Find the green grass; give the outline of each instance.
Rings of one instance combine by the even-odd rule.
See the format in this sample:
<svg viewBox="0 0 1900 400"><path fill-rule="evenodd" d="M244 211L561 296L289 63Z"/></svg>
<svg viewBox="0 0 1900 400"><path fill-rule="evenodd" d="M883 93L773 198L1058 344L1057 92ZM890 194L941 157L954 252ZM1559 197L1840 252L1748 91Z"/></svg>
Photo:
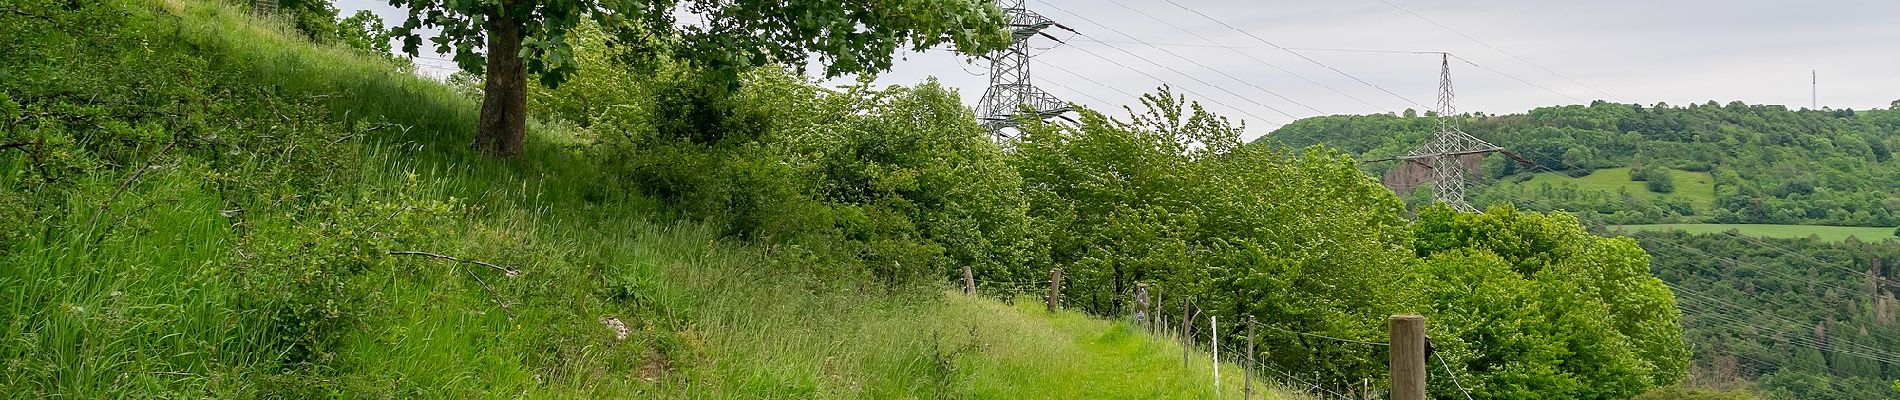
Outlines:
<svg viewBox="0 0 1900 400"><path fill-rule="evenodd" d="M1629 180L1630 167L1597 170L1589 175L1574 178L1559 172L1548 172L1538 173L1521 185L1526 188L1535 188L1545 184L1555 187L1565 184L1575 184L1580 190L1610 193L1625 192L1642 199L1667 198L1687 199L1698 208L1706 210L1712 208L1715 200L1713 178L1709 173L1672 170L1675 181L1675 191L1666 195L1648 191L1644 182Z"/></svg>
<svg viewBox="0 0 1900 400"><path fill-rule="evenodd" d="M1109 322L1066 310L1050 315L1037 300L1025 297L1013 305L961 296L951 296L941 312L939 323L967 323L978 340L977 355L968 365L971 394L978 398L1021 398L1022 394L1042 393L1064 398L1214 398L1210 353L1192 351L1187 368L1182 365L1182 349L1173 337L1157 337L1123 322ZM1244 378L1240 366L1232 362L1222 362L1222 398L1238 398ZM1266 386L1256 377L1256 393L1266 390ZM1268 398L1282 398L1279 394L1269 393Z"/></svg>
<svg viewBox="0 0 1900 400"><path fill-rule="evenodd" d="M1708 234L1725 233L1732 230L1747 236L1778 238L1807 238L1811 236L1818 237L1821 241L1834 242L1843 241L1850 237L1855 237L1862 241L1871 242L1879 242L1893 238L1894 228L1876 227L1849 227L1801 225L1740 224L1651 224L1647 225L1615 225L1613 229L1629 231L1681 231L1694 234Z"/></svg>
<svg viewBox="0 0 1900 400"><path fill-rule="evenodd" d="M237 88L202 99L219 129L243 149L184 150L164 160L150 143L133 159L165 161L139 175L135 166L90 169L36 192L0 192L0 202L21 198L52 203L31 224L41 230L0 248L0 323L0 392L39 398L191 397L514 398L1214 398L1208 356L1197 351L1184 369L1175 343L1075 312L1045 313L1032 302L1013 304L922 289L888 294L865 278L841 274L791 248L734 242L704 224L655 220L655 202L601 189L589 162L571 147L584 141L565 128L533 126L527 161L481 161L465 151L476 104L447 88L346 50L305 44L279 24L255 22L234 6L194 0L110 2L131 17L127 26L161 50L201 52L204 73L272 88ZM388 250L425 251L496 263L524 271L519 276L431 258L387 255ZM0 153L0 176L25 176L31 164L19 152ZM1232 364L1223 367L1225 397L1238 397L1240 376ZM612 318L631 330L623 340L602 321ZM296 135L329 135L301 148ZM308 358L295 357L303 343L313 346Z"/></svg>

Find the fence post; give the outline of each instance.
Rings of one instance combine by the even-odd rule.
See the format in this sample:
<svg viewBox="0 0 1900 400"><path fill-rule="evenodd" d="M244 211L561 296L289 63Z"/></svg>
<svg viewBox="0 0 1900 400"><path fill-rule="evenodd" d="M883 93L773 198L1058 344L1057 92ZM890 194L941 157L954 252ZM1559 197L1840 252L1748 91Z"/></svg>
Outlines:
<svg viewBox="0 0 1900 400"><path fill-rule="evenodd" d="M1154 287L1155 298L1150 315L1154 317L1155 320L1159 321L1162 319L1161 292L1158 286ZM1150 334L1157 334L1165 332L1165 325L1154 325L1149 327Z"/></svg>
<svg viewBox="0 0 1900 400"><path fill-rule="evenodd" d="M1391 334L1389 368L1391 392L1390 400L1423 400L1427 399L1425 387L1427 377L1425 347L1425 322L1423 316L1413 315L1392 315L1389 320L1390 336Z"/></svg>
<svg viewBox="0 0 1900 400"><path fill-rule="evenodd" d="M962 268L962 274L964 285L964 291L966 295L974 294L974 286L972 270L970 266L964 265Z"/></svg>
<svg viewBox="0 0 1900 400"><path fill-rule="evenodd" d="M1212 364L1214 384L1213 388L1217 399L1221 398L1220 382L1219 359L1219 352L1220 346L1218 342L1218 333L1217 316L1210 315L1210 346L1212 350L1213 366Z"/></svg>
<svg viewBox="0 0 1900 400"><path fill-rule="evenodd" d="M1247 353L1245 369L1243 368L1245 375L1243 390L1243 400L1251 400L1251 383L1254 372L1255 357L1256 351L1254 340L1254 333L1255 317L1249 316L1247 323Z"/></svg>
<svg viewBox="0 0 1900 400"><path fill-rule="evenodd" d="M1189 313L1193 306L1193 299L1190 297L1184 304L1183 317L1181 320L1181 340L1183 348L1183 367L1185 371L1189 365L1189 354L1193 343L1191 337L1192 317Z"/></svg>
<svg viewBox="0 0 1900 400"><path fill-rule="evenodd" d="M1049 293L1046 303L1048 311L1052 313L1056 311L1059 307L1061 279L1062 271L1061 267L1057 267L1052 270Z"/></svg>

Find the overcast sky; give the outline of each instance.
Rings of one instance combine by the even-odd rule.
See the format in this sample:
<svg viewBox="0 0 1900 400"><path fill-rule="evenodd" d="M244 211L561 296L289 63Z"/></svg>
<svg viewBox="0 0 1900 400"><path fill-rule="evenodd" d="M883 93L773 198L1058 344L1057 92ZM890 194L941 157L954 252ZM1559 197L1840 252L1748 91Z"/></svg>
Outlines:
<svg viewBox="0 0 1900 400"><path fill-rule="evenodd" d="M1900 1L1853 0L1827 2L1602 0L1586 2L1483 0L1342 0L1316 1L1156 0L1029 0L1028 8L1081 33L1049 29L1063 44L1047 38L1033 39L1033 82L1058 98L1098 109L1117 109L1165 82L1215 112L1248 122L1250 138L1297 118L1334 114L1357 114L1431 108L1436 97L1438 55L1282 50L1265 42L1287 48L1398 51L1446 51L1471 62L1451 61L1458 110L1503 113L1600 99L1641 104L1745 101L1801 108L1810 105L1810 71L1818 71L1819 105L1834 108L1886 108L1900 92ZM911 84L933 76L959 91L967 104L975 104L987 85L988 61L971 62L947 51L899 54L904 59L878 80L885 84ZM396 25L402 17L381 0L337 0L345 15L368 6ZM421 59L425 73L442 75L446 61Z"/></svg>

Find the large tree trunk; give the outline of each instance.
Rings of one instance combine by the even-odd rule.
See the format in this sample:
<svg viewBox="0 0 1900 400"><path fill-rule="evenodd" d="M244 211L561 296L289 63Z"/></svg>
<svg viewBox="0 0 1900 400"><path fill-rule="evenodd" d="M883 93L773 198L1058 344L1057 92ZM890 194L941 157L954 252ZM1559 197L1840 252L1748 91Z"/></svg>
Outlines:
<svg viewBox="0 0 1900 400"><path fill-rule="evenodd" d="M484 97L479 117L477 131L473 148L481 154L498 157L516 157L523 153L526 116L526 69L520 54L522 38L520 26L502 8L508 7L505 3L489 14L487 25L487 59L485 73Z"/></svg>

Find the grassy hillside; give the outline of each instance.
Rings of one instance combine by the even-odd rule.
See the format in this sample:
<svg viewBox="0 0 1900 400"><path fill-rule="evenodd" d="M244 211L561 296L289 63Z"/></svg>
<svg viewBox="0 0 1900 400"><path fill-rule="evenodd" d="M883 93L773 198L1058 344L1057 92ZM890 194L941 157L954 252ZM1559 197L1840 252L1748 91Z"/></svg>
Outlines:
<svg viewBox="0 0 1900 400"><path fill-rule="evenodd" d="M1624 193L1646 199L1654 199L1658 198L1686 200L1700 209L1712 209L1715 204L1714 179L1709 173L1674 170L1670 170L1675 182L1675 190L1670 193L1656 193L1647 189L1644 182L1630 180L1631 167L1600 169L1581 177L1572 177L1564 173L1546 172L1533 174L1529 180L1523 181L1519 186L1529 192L1528 188L1537 188L1543 185L1558 187L1566 185L1575 185L1581 190L1604 193Z"/></svg>
<svg viewBox="0 0 1900 400"><path fill-rule="evenodd" d="M534 398L896 398L1205 398L1214 395L1206 363L1180 368L1179 347L1112 322L924 290L887 293L866 277L842 275L790 248L735 243L707 224L659 220L656 201L597 188L595 172L572 148L587 139L557 126L533 126L528 161L491 162L466 153L475 104L448 88L346 48L310 46L278 24L258 23L233 6L192 0L67 2L13 2L0 19L0 114L7 122L0 154L0 266L0 317L10 328L0 332L0 392L39 398L171 397ZM424 252L494 265L468 263L404 252ZM1236 397L1238 379L1229 379L1225 397Z"/></svg>
<svg viewBox="0 0 1900 400"><path fill-rule="evenodd" d="M1652 224L1648 225L1613 225L1611 229L1632 232L1657 231L1679 231L1691 234L1718 234L1733 231L1746 236L1786 239L1801 239L1813 236L1827 242L1841 242L1852 236L1864 242L1880 242L1893 238L1894 229L1881 227L1845 227L1802 225L1730 224Z"/></svg>

